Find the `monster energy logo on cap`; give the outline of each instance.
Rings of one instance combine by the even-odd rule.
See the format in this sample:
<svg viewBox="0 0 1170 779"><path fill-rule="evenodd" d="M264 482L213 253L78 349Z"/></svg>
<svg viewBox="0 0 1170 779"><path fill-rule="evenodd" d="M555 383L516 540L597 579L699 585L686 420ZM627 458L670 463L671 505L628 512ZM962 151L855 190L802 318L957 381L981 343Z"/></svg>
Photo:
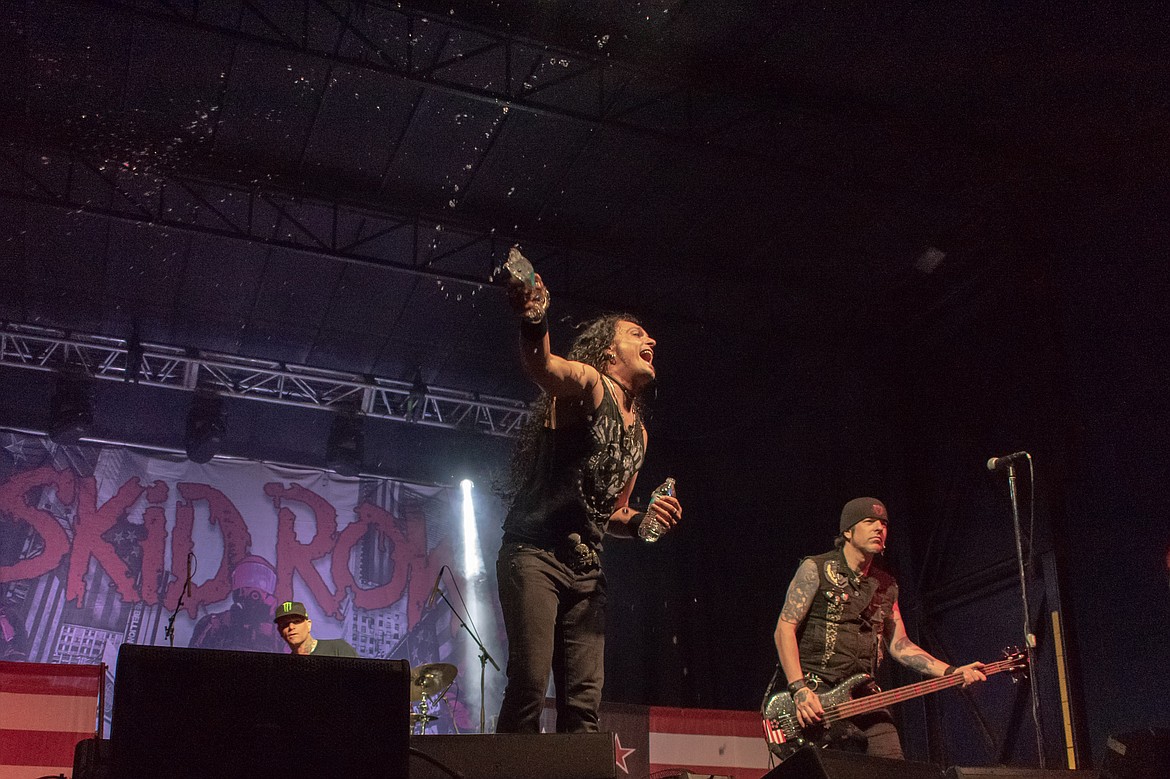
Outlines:
<svg viewBox="0 0 1170 779"><path fill-rule="evenodd" d="M274 616L274 621L278 621L282 618L292 616L301 616L307 619L308 615L305 607L303 603L296 601L287 601L277 605Z"/></svg>

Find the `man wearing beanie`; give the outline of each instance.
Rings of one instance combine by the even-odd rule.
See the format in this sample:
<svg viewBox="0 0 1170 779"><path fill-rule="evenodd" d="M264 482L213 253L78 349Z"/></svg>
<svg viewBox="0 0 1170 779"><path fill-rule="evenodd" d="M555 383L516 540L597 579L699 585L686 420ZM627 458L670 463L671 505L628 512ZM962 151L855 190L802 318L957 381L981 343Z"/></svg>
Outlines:
<svg viewBox="0 0 1170 779"><path fill-rule="evenodd" d="M788 588L785 603L773 634L780 662L764 701L785 684L792 697L802 729L822 720L823 711L817 691L825 692L856 673L876 674L884 650L896 661L932 678L952 673L962 674L964 686L986 679L981 661L955 668L937 659L908 639L897 603L898 584L877 558L885 549L889 518L884 504L873 497L857 497L843 507L834 551L803 559ZM888 711L880 710L857 716L829 729L826 745L863 751L874 756L903 759L899 736Z"/></svg>

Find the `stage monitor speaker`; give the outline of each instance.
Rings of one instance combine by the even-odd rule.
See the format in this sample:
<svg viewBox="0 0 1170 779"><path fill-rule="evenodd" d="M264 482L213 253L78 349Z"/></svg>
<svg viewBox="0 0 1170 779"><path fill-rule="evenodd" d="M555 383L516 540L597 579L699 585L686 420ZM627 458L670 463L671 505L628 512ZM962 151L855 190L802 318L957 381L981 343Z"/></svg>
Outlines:
<svg viewBox="0 0 1170 779"><path fill-rule="evenodd" d="M1170 776L1170 728L1145 728L1133 731L1111 735L1107 740L1101 775L1107 779L1163 779Z"/></svg>
<svg viewBox="0 0 1170 779"><path fill-rule="evenodd" d="M875 757L838 750L826 750L811 745L800 749L766 775L763 779L941 779L943 770L934 764Z"/></svg>
<svg viewBox="0 0 1170 779"><path fill-rule="evenodd" d="M1098 773L1092 770L1049 769L1006 767L970 767L952 766L946 772L945 779L1097 779Z"/></svg>
<svg viewBox="0 0 1170 779"><path fill-rule="evenodd" d="M616 765L612 733L586 733L582 734L544 734L424 735L411 737L410 779L448 779L451 775L444 768L459 772L466 779L614 779Z"/></svg>
<svg viewBox="0 0 1170 779"><path fill-rule="evenodd" d="M108 739L89 738L78 742L75 748L72 779L110 779L110 747Z"/></svg>
<svg viewBox="0 0 1170 779"><path fill-rule="evenodd" d="M287 775L345 777L404 777L408 776L410 668L406 661L288 655L271 653L160 647L125 644L120 648L116 672L110 742L113 779L164 777L171 779L284 779Z"/></svg>

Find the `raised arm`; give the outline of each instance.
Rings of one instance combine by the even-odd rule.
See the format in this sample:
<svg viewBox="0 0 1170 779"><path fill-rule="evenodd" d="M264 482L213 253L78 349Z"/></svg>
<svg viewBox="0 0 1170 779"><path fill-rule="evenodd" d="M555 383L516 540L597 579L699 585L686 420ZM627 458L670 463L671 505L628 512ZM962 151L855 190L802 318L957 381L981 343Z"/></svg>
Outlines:
<svg viewBox="0 0 1170 779"><path fill-rule="evenodd" d="M934 657L916 644L908 637L896 600L886 626L890 640L889 645L890 655L898 662L927 676L939 677L951 673L960 673L963 678L963 687L978 681L985 681L986 677L981 670L984 664L978 661L962 666L950 666Z"/></svg>
<svg viewBox="0 0 1170 779"><path fill-rule="evenodd" d="M551 396L576 396L589 394L599 401L602 392L600 373L590 365L566 359L552 352L548 332L547 319L543 318L538 322L522 321L520 328L520 350L522 367L529 378ZM530 289L514 279L509 281L509 301L516 312L523 315L533 310L543 286L542 278L536 274L536 289Z"/></svg>

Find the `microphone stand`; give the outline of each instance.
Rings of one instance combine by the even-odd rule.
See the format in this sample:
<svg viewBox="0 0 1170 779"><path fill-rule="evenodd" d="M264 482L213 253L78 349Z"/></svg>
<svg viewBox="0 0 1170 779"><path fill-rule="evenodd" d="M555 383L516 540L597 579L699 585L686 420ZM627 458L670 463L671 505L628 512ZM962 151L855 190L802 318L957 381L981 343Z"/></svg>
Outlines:
<svg viewBox="0 0 1170 779"><path fill-rule="evenodd" d="M1012 514L1018 565L1022 606L1025 649L1028 665L1028 676L1030 688L1032 711L1040 769L1045 769L1045 757L1040 722L1039 701L1034 660L1035 635L1031 632L1024 557L1014 462L1009 461L1007 465L1007 477ZM1031 456L1027 455L1030 463Z"/></svg>
<svg viewBox="0 0 1170 779"><path fill-rule="evenodd" d="M479 730L480 734L485 734L485 687L486 663L490 662L497 672L501 670L480 639L477 633L467 624L447 598L445 593L440 590L438 595L448 607L459 622L461 627L465 630L480 650L479 655L481 668L480 675L480 689L481 697L480 701Z"/></svg>
<svg viewBox="0 0 1170 779"><path fill-rule="evenodd" d="M184 594L189 590L191 582L192 572L188 560L188 565L187 576L185 580L184 585L181 589L179 595L175 608L170 615L165 630L164 635L168 639L170 648L174 648L174 623L179 612L182 608L184 601Z"/></svg>

